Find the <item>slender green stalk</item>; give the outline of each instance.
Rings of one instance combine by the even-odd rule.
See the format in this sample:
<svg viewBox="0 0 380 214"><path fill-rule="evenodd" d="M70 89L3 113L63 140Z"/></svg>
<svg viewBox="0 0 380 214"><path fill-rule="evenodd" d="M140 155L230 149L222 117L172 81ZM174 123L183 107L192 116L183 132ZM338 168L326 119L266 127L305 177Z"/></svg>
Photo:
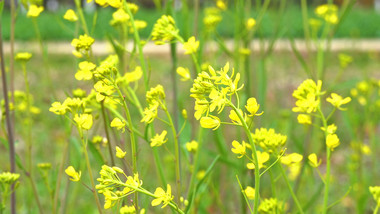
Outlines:
<svg viewBox="0 0 380 214"><path fill-rule="evenodd" d="M254 209L254 213L258 213L259 200L260 184L260 172L258 167L259 163L258 160L256 147L250 131L248 126L243 116L234 104L230 102L229 105L231 106L238 116L246 134L248 138L250 144L252 148L252 151L255 168L254 173L255 171L255 190Z"/></svg>
<svg viewBox="0 0 380 214"><path fill-rule="evenodd" d="M104 125L104 127L108 143L108 148L112 166L115 166L114 156L113 154L111 141L109 133L108 126L109 122L105 112L104 102L101 102L102 117Z"/></svg>
<svg viewBox="0 0 380 214"><path fill-rule="evenodd" d="M26 111L27 115L26 119L27 121L26 134L26 138L27 154L26 154L28 166L27 164L28 174L28 176L30 180L32 187L34 197L38 206L39 210L40 213L44 213L40 202L39 197L35 183L33 177L33 168L32 147L32 119L30 109L31 109L30 96L31 96L29 88L29 83L27 75L25 62L22 62L22 67L25 85L26 101L27 110Z"/></svg>
<svg viewBox="0 0 380 214"><path fill-rule="evenodd" d="M94 196L97 206L98 210L100 214L102 213L102 208L96 189L94 181L94 178L92 173L92 169L88 154L87 149L87 136L85 140L84 136L83 131L82 129L78 127L78 131L80 135L81 140L84 153L86 161L86 163L90 179L92 190L91 190Z"/></svg>
<svg viewBox="0 0 380 214"><path fill-rule="evenodd" d="M116 87L119 97L122 101L123 106L127 119L129 126L131 146L132 160L132 169L133 173L137 173L137 143L135 137L135 133L133 129L133 125L129 109L125 100L120 89L117 87ZM138 202L138 194L135 194L135 198L134 205L135 203L136 212L138 212L138 207L139 209Z"/></svg>
<svg viewBox="0 0 380 214"><path fill-rule="evenodd" d="M2 88L4 100L5 110L6 123L8 135L9 152L10 166L10 170L12 174L16 172L15 155L14 134L13 136L14 125L11 120L15 118L11 116L10 110L9 108L8 89L6 77L5 64L3 52L2 26L1 13L0 15L0 54L1 72ZM14 184L12 184L11 189L11 213L14 214L16 213L16 195L14 189ZM13 56L12 54L11 59Z"/></svg>
<svg viewBox="0 0 380 214"><path fill-rule="evenodd" d="M162 106L166 114L169 121L170 126L173 134L175 150L176 174L176 182L177 190L176 199L178 204L180 203L181 191L181 170L180 165L181 167L180 158L180 150L178 138L176 130L175 125L173 122L169 112L168 111L165 105Z"/></svg>
<svg viewBox="0 0 380 214"><path fill-rule="evenodd" d="M307 0L301 0L301 4L302 16L304 32L306 47L308 55L309 54L311 49L310 46L310 41L311 35L310 37L309 20L308 15Z"/></svg>
<svg viewBox="0 0 380 214"><path fill-rule="evenodd" d="M293 199L296 205L299 210L299 213L303 214L304 213L301 205L297 198L297 197L294 192L287 176L284 169L283 168L282 164L279 164L281 173L286 183L290 193L291 193Z"/></svg>
<svg viewBox="0 0 380 214"><path fill-rule="evenodd" d="M373 214L377 214L380 207L380 204L378 203L373 213Z"/></svg>

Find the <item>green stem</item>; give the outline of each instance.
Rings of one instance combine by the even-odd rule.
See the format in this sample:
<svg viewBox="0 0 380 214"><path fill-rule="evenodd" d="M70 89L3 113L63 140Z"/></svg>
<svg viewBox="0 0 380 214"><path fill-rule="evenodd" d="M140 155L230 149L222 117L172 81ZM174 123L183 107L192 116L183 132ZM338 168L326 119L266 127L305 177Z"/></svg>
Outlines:
<svg viewBox="0 0 380 214"><path fill-rule="evenodd" d="M132 170L134 174L138 173L137 168L137 145L135 137L135 133L133 127L133 125L129 109L121 92L119 88L117 87L116 87L119 97L122 101L123 107L124 108L127 119L129 126L130 135L132 159ZM138 194L135 194L135 200L134 202L137 213L138 211Z"/></svg>
<svg viewBox="0 0 380 214"><path fill-rule="evenodd" d="M250 144L252 148L252 152L254 161L255 168L254 173L255 171L255 190L254 209L254 213L258 213L259 200L260 182L260 175L258 158L255 144L248 126L244 118L240 112L234 104L230 102L229 105L231 106L238 116L241 122L245 132L248 138Z"/></svg>
<svg viewBox="0 0 380 214"><path fill-rule="evenodd" d="M104 127L108 143L108 148L111 160L111 161L112 166L116 166L115 165L114 157L112 149L111 141L109 133L108 126L109 122L107 117L106 116L104 104L104 102L101 102L102 117L104 125Z"/></svg>
<svg viewBox="0 0 380 214"><path fill-rule="evenodd" d="M181 172L180 165L181 167L180 158L180 150L178 138L174 123L173 122L169 112L168 111L165 105L162 106L168 118L172 132L174 140L175 151L176 167L176 177L177 195L176 199L178 204L180 203L181 191Z"/></svg>
<svg viewBox="0 0 380 214"><path fill-rule="evenodd" d="M288 178L286 174L284 169L283 168L282 164L279 164L280 166L281 173L286 183L290 193L291 193L292 197L298 208L300 213L302 214L304 213L302 207L297 198L297 197L294 192L291 186Z"/></svg>
<svg viewBox="0 0 380 214"><path fill-rule="evenodd" d="M377 214L380 207L380 204L378 203L373 213L373 214Z"/></svg>
<svg viewBox="0 0 380 214"><path fill-rule="evenodd" d="M81 140L83 148L86 161L88 171L92 188L92 192L94 196L97 206L98 210L100 214L102 213L102 208L100 204L99 198L96 190L94 181L92 171L91 164L88 156L87 149L87 137L85 140L84 137L83 132L81 128L78 127L78 131L80 135Z"/></svg>

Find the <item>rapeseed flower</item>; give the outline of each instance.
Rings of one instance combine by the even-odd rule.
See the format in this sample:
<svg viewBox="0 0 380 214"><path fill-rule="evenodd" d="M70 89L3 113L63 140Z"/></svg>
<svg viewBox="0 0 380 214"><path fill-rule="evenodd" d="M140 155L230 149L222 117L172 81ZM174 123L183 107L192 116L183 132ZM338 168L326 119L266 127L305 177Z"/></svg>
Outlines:
<svg viewBox="0 0 380 214"><path fill-rule="evenodd" d="M179 31L175 25L175 21L174 20L171 16L164 15L159 19L158 19L156 23L154 25L152 33L152 40L156 42L154 43L157 45L161 45L171 41L175 39L178 34Z"/></svg>
<svg viewBox="0 0 380 214"><path fill-rule="evenodd" d="M236 154L241 155L239 156L238 157L238 158L242 158L246 153L246 151L247 145L243 140L241 145L238 141L234 140L232 143L233 148L231 148L231 151Z"/></svg>
<svg viewBox="0 0 380 214"><path fill-rule="evenodd" d="M163 130L161 134L156 134L151 140L150 146L153 147L157 146L161 146L162 145L168 141L167 137L166 139L167 131L165 130Z"/></svg>
<svg viewBox="0 0 380 214"><path fill-rule="evenodd" d="M119 118L114 118L111 122L110 126L113 127L117 128L117 130L122 130L124 133L126 123Z"/></svg>
<svg viewBox="0 0 380 214"><path fill-rule="evenodd" d="M68 9L64 15L63 18L69 21L74 22L78 20L78 16L76 14L74 10L70 9Z"/></svg>
<svg viewBox="0 0 380 214"><path fill-rule="evenodd" d="M120 158L120 159L124 158L127 152L124 152L120 147L116 146L116 157Z"/></svg>
<svg viewBox="0 0 380 214"><path fill-rule="evenodd" d="M188 142L185 144L186 148L189 152L196 153L198 149L198 145L199 145L197 141L193 140L194 141Z"/></svg>
<svg viewBox="0 0 380 214"><path fill-rule="evenodd" d="M166 193L161 187L156 188L155 193L154 191L154 195L156 198L151 203L152 206L156 206L162 203L164 205L160 208L163 208L167 206L174 198L171 193L171 187L168 183L167 185L167 189Z"/></svg>
<svg viewBox="0 0 380 214"><path fill-rule="evenodd" d="M278 150L284 146L287 139L287 136L276 133L275 133L274 129L259 128L261 129L256 129L254 134L252 134L252 135L254 142L266 151L270 153L276 152Z"/></svg>
<svg viewBox="0 0 380 214"><path fill-rule="evenodd" d="M38 6L34 4L31 4L29 7L27 14L27 17L30 17L35 18L39 16L40 14L44 9L44 7L42 6Z"/></svg>
<svg viewBox="0 0 380 214"><path fill-rule="evenodd" d="M340 145L340 141L337 135L335 134L328 134L326 138L326 146L332 151L337 147Z"/></svg>
<svg viewBox="0 0 380 214"><path fill-rule="evenodd" d="M75 78L78 80L88 80L92 79L93 73L92 75L92 71L96 68L96 65L90 62L86 61L83 61L79 63L79 69L75 75Z"/></svg>
<svg viewBox="0 0 380 214"><path fill-rule="evenodd" d="M267 152L263 152L257 151L257 156L259 169L260 169L265 167L264 163L268 161L270 157L270 156ZM249 163L246 165L248 169L254 169L256 168L254 163ZM253 155L252 156L253 158Z"/></svg>
<svg viewBox="0 0 380 214"><path fill-rule="evenodd" d="M84 114L75 114L74 119L74 120L77 124L79 128L83 129L88 130L92 127L93 123L93 118L91 114L86 114L86 113Z"/></svg>
<svg viewBox="0 0 380 214"><path fill-rule="evenodd" d="M346 108L342 108L341 106L350 102L351 100L351 98L349 97L344 98L341 96L335 93L331 93L331 97L328 97L326 100L326 101L331 103L334 107L340 110L346 110Z"/></svg>
<svg viewBox="0 0 380 214"><path fill-rule="evenodd" d="M32 54L27 52L19 52L21 53L17 53L15 57L15 60L18 61L25 62L29 61L32 56Z"/></svg>
<svg viewBox="0 0 380 214"><path fill-rule="evenodd" d="M314 153L310 154L308 157L309 163L312 167L317 168L322 162L322 160L318 160L317 155Z"/></svg>
<svg viewBox="0 0 380 214"><path fill-rule="evenodd" d="M74 168L73 166L69 166L65 171L65 172L69 177L70 180L76 182L80 180L81 175L81 171L77 172Z"/></svg>
<svg viewBox="0 0 380 214"><path fill-rule="evenodd" d="M203 128L213 129L214 130L218 129L221 123L220 119L219 118L215 116L210 115L207 117L203 117L200 119L200 123Z"/></svg>
<svg viewBox="0 0 380 214"><path fill-rule="evenodd" d="M246 196L249 200L254 200L255 198L255 189L250 186L247 186L245 190L244 191L244 192Z"/></svg>
<svg viewBox="0 0 380 214"><path fill-rule="evenodd" d="M185 54L191 54L196 53L197 50L199 46L199 41L196 41L195 37L193 36L189 38L188 41L183 44L183 48L185 49Z"/></svg>

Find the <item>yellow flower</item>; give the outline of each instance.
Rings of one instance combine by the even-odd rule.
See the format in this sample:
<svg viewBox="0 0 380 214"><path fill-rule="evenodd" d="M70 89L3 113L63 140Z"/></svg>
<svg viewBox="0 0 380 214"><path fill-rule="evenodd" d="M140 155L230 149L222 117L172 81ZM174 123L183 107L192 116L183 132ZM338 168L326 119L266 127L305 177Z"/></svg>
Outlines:
<svg viewBox="0 0 380 214"><path fill-rule="evenodd" d="M180 67L178 67L176 71L179 76L180 74L181 78L182 76L181 81L187 81L191 79L190 72L188 68Z"/></svg>
<svg viewBox="0 0 380 214"><path fill-rule="evenodd" d="M107 3L112 7L117 8L121 8L122 6L122 1L120 0L107 0Z"/></svg>
<svg viewBox="0 0 380 214"><path fill-rule="evenodd" d="M197 179L199 180L203 179L206 174L205 170L199 170L196 175Z"/></svg>
<svg viewBox="0 0 380 214"><path fill-rule="evenodd" d="M155 193L154 191L154 195L156 198L151 203L152 206L156 206L162 203L164 205L160 208L163 208L167 206L174 198L171 193L171 187L168 183L167 185L167 189L166 193L161 187L156 188Z"/></svg>
<svg viewBox="0 0 380 214"><path fill-rule="evenodd" d="M336 132L337 128L338 127L334 124L330 124L332 125L327 126L327 133L330 134L334 134ZM326 131L324 127L321 127L321 130Z"/></svg>
<svg viewBox="0 0 380 214"><path fill-rule="evenodd" d="M197 50L199 46L199 41L196 41L194 36L193 36L189 38L188 41L183 44L183 48L185 49L185 54L189 54L196 53Z"/></svg>
<svg viewBox="0 0 380 214"><path fill-rule="evenodd" d="M141 78L143 74L142 70L140 66L136 66L134 70L131 72L125 73L124 78L125 78L127 83L135 82L141 79Z"/></svg>
<svg viewBox="0 0 380 214"><path fill-rule="evenodd" d="M126 123L120 119L118 118L114 118L111 122L110 126L113 127L117 128L117 130L122 130L124 133Z"/></svg>
<svg viewBox="0 0 380 214"><path fill-rule="evenodd" d="M338 14L337 16L338 11L338 7L335 5L323 4L325 5L321 5L316 8L315 13L320 17L321 17L327 22L331 24L337 24L338 22Z"/></svg>
<svg viewBox="0 0 380 214"><path fill-rule="evenodd" d="M153 147L157 146L161 146L162 144L166 143L168 139L166 138L167 132L166 130L162 130L164 131L160 134L156 134L151 140L150 146Z"/></svg>
<svg viewBox="0 0 380 214"><path fill-rule="evenodd" d="M223 17L219 14L221 13L220 9L214 7L210 7L205 9L205 15L203 19L203 22L205 26L207 31L214 31L217 25L221 22L222 18Z"/></svg>
<svg viewBox="0 0 380 214"><path fill-rule="evenodd" d="M318 80L317 84L312 80L311 79L307 79L293 92L292 96L296 98L297 99L296 103L296 107L293 107L292 111L295 112L309 113L316 112L318 106L320 102L320 100L319 96L325 93L321 91L322 85L322 81Z"/></svg>
<svg viewBox="0 0 380 214"><path fill-rule="evenodd" d="M0 184L5 184L10 185L14 183L19 179L20 175L20 174L13 173L9 172L3 172L1 173L0 174Z"/></svg>
<svg viewBox="0 0 380 214"><path fill-rule="evenodd" d="M95 40L91 37L86 34L82 35L80 35L78 39L76 38L73 39L71 43L72 46L75 47L76 51L80 53L82 51L89 51L90 47L91 47Z"/></svg>
<svg viewBox="0 0 380 214"><path fill-rule="evenodd" d="M255 116L259 116L263 114L265 112L257 113L260 107L260 106L257 102L255 98L252 97L247 100L247 103L245 107L250 114L248 116L252 117Z"/></svg>
<svg viewBox="0 0 380 214"><path fill-rule="evenodd" d="M312 124L312 119L310 115L304 114L299 114L297 117L298 123L306 125L308 125Z"/></svg>
<svg viewBox="0 0 380 214"><path fill-rule="evenodd" d="M242 158L246 153L246 143L243 141L241 145L238 141L234 140L232 143L233 148L231 148L231 151L236 154L239 154L238 158Z"/></svg>
<svg viewBox="0 0 380 214"><path fill-rule="evenodd" d="M76 14L74 10L70 9L68 10L67 10L63 17L65 19L69 21L74 22L78 20L78 16Z"/></svg>
<svg viewBox="0 0 380 214"><path fill-rule="evenodd" d="M289 154L285 156L281 157L281 163L288 166L295 164L297 164L301 162L303 158L304 157L300 154L296 153L292 153L290 154Z"/></svg>
<svg viewBox="0 0 380 214"><path fill-rule="evenodd" d="M74 120L80 128L87 130L88 130L92 127L93 123L93 118L91 114L79 114L81 115L75 114L74 119Z"/></svg>
<svg viewBox="0 0 380 214"><path fill-rule="evenodd" d="M79 63L79 69L75 75L75 78L78 80L88 80L92 79L93 73L92 75L92 71L96 68L96 65L92 63L87 61L84 61Z"/></svg>
<svg viewBox="0 0 380 214"><path fill-rule="evenodd" d="M258 145L266 151L270 153L274 152L278 150L285 145L287 138L287 136L275 132L275 130L273 129L259 128L261 129L256 129L254 134L252 134L252 137L256 144Z"/></svg>
<svg viewBox="0 0 380 214"><path fill-rule="evenodd" d="M25 62L29 61L32 56L32 54L27 52L19 52L21 53L17 53L15 57L15 60L18 61Z"/></svg>
<svg viewBox="0 0 380 214"><path fill-rule="evenodd" d="M260 169L266 166L263 164L268 161L270 157L270 156L267 152L263 152L257 151L257 155L259 168ZM254 169L256 168L254 163L249 163L246 165L248 169ZM252 156L253 158L253 155Z"/></svg>
<svg viewBox="0 0 380 214"><path fill-rule="evenodd" d="M187 119L188 118L187 111L186 109L183 109L181 113L184 119Z"/></svg>
<svg viewBox="0 0 380 214"><path fill-rule="evenodd" d="M215 130L218 129L221 123L220 119L219 118L215 116L209 115L209 117L202 117L200 120L201 127Z"/></svg>
<svg viewBox="0 0 380 214"><path fill-rule="evenodd" d="M235 110L231 109L230 112L229 117L233 123L238 125L242 125L242 123L238 115ZM244 112L240 109L238 109L239 113L242 115L243 115L244 120L248 123L250 119L248 118L247 114L243 113Z"/></svg>
<svg viewBox="0 0 380 214"><path fill-rule="evenodd" d="M337 135L335 134L328 134L326 138L326 146L332 151L337 147L340 145L340 141Z"/></svg>
<svg viewBox="0 0 380 214"><path fill-rule="evenodd" d="M188 142L186 144L186 149L190 152L196 153L198 149L198 142L194 140L190 142Z"/></svg>
<svg viewBox="0 0 380 214"><path fill-rule="evenodd" d="M246 26L247 30L252 30L253 28L256 24L256 20L253 18L249 18L246 22Z"/></svg>
<svg viewBox="0 0 380 214"><path fill-rule="evenodd" d="M250 186L247 186L247 187L244 191L245 194L249 200L254 200L255 198L255 189Z"/></svg>
<svg viewBox="0 0 380 214"><path fill-rule="evenodd" d="M156 42L154 43L157 45L161 45L171 41L175 39L175 36L177 36L179 31L176 27L174 19L170 16L164 15L159 19L158 19L156 23L154 25L152 33L152 40Z"/></svg>
<svg viewBox="0 0 380 214"><path fill-rule="evenodd" d="M216 5L219 9L224 10L228 9L227 8L226 3L222 0L217 0Z"/></svg>
<svg viewBox="0 0 380 214"><path fill-rule="evenodd" d="M112 18L113 18L110 23L112 25L116 25L120 24L125 23L130 19L130 17L125 11L123 8L120 8L112 14Z"/></svg>
<svg viewBox="0 0 380 214"><path fill-rule="evenodd" d="M369 190L377 204L377 206L380 206L380 186L371 186L370 185Z"/></svg>
<svg viewBox="0 0 380 214"><path fill-rule="evenodd" d="M369 146L364 144L361 146L361 149L362 153L366 155L370 155L371 154L371 150Z"/></svg>
<svg viewBox="0 0 380 214"><path fill-rule="evenodd" d="M341 106L350 102L351 100L351 98L349 97L344 98L344 99L339 95L335 93L331 93L331 97L328 97L326 100L326 101L331 103L332 105L340 110L346 110L346 108L342 108Z"/></svg>
<svg viewBox="0 0 380 214"><path fill-rule="evenodd" d="M308 157L309 163L312 167L316 168L321 164L322 160L320 160L318 161L317 155L314 153L310 154Z"/></svg>
<svg viewBox="0 0 380 214"><path fill-rule="evenodd" d="M283 206L284 208L283 202L279 201L275 198L271 198L267 199L261 200L261 202L258 209L258 213L263 214L284 213L283 212Z"/></svg>
<svg viewBox="0 0 380 214"><path fill-rule="evenodd" d="M128 206L126 205L121 208L119 213L122 214L135 214L136 212L136 210L134 206L132 205L133 206Z"/></svg>
<svg viewBox="0 0 380 214"><path fill-rule="evenodd" d="M71 109L65 104L61 104L60 102L53 102L52 105L53 106L49 108L49 111L54 113L58 115L62 115L66 114L67 111Z"/></svg>
<svg viewBox="0 0 380 214"><path fill-rule="evenodd" d="M338 56L340 64L340 67L344 69L345 68L353 61L353 59L350 55L344 54L339 54Z"/></svg>
<svg viewBox="0 0 380 214"><path fill-rule="evenodd" d="M127 152L124 152L120 147L116 146L116 157L120 158L120 159L124 158Z"/></svg>
<svg viewBox="0 0 380 214"><path fill-rule="evenodd" d="M74 168L73 166L69 166L65 171L65 172L69 177L70 180L76 182L80 180L81 175L81 171L77 172Z"/></svg>
<svg viewBox="0 0 380 214"><path fill-rule="evenodd" d="M34 4L31 4L29 7L29 9L27 13L27 17L32 17L34 18L39 16L40 14L44 9L44 7L42 6L38 6Z"/></svg>

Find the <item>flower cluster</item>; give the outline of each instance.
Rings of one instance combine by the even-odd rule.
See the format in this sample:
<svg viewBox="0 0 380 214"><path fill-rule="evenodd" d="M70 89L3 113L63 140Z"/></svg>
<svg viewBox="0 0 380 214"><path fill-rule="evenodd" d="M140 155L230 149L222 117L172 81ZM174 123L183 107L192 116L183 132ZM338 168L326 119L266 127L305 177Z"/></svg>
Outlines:
<svg viewBox="0 0 380 214"><path fill-rule="evenodd" d="M300 154L296 153L292 153L281 157L281 163L287 166L289 171L289 179L294 180L297 178L300 173L301 167L301 161L303 160L303 156Z"/></svg>
<svg viewBox="0 0 380 214"><path fill-rule="evenodd" d="M203 19L203 22L207 31L214 31L219 23L221 22L222 18L221 14L221 10L218 8L214 7L210 7L205 9L205 15Z"/></svg>
<svg viewBox="0 0 380 214"><path fill-rule="evenodd" d="M319 5L315 10L315 14L320 17L324 19L327 23L333 24L337 24L339 20L338 19L338 8L336 5L330 4Z"/></svg>
<svg viewBox="0 0 380 214"><path fill-rule="evenodd" d="M175 24L174 20L171 16L163 15L154 25L152 33L152 40L155 41L155 44L160 45L170 42L175 39L178 35L179 31Z"/></svg>
<svg viewBox="0 0 380 214"><path fill-rule="evenodd" d="M269 152L270 153L276 152L285 145L286 139L287 141L287 136L281 134L275 133L274 129L259 128L261 129L256 129L254 134L252 134L252 136L256 144L261 147L265 151Z"/></svg>
<svg viewBox="0 0 380 214"><path fill-rule="evenodd" d="M103 194L105 198L104 209L108 209L114 206L117 202L120 199L137 191L142 185L142 180L140 180L138 174L134 174L134 176L127 176L121 168L117 167L111 167L103 164L100 174L101 177L96 180L100 183L96 187L99 193ZM119 176L120 174L127 178L125 182L121 180Z"/></svg>
<svg viewBox="0 0 380 214"><path fill-rule="evenodd" d="M320 95L324 94L325 93L321 91L322 85L322 81L318 80L317 84L313 80L309 79L306 79L293 93L293 97L297 98L296 104L296 108L295 106L292 110L293 112L308 113L312 113L317 111L317 107L319 106L320 102Z"/></svg>
<svg viewBox="0 0 380 214"><path fill-rule="evenodd" d="M31 4L29 7L27 14L27 17L30 17L35 18L39 16L40 14L44 9L44 7L42 6L38 6L34 4Z"/></svg>
<svg viewBox="0 0 380 214"><path fill-rule="evenodd" d="M157 116L159 106L160 107L165 108L164 101L166 95L165 94L164 89L162 85L158 85L155 87L150 89L146 94L146 100L149 106L145 108L143 112L143 117L141 121L141 122L152 123Z"/></svg>
<svg viewBox="0 0 380 214"><path fill-rule="evenodd" d="M258 209L258 212L264 214L282 213L283 213L284 206L283 202L279 201L275 198L268 198L270 199L266 199L262 200Z"/></svg>
<svg viewBox="0 0 380 214"><path fill-rule="evenodd" d="M10 110L16 111L17 112L22 114L16 114L23 117L25 112L26 114L28 111L27 112L28 109L27 100L29 100L29 112L32 114L36 115L40 114L41 110L36 106L32 105L34 104L34 100L32 95L30 93L28 98L27 95L25 92L17 90L15 90L14 93L14 104L13 102L9 103ZM0 104L1 104L2 115L5 115L5 103L4 99L2 99ZM11 95L9 92L9 97L10 99Z"/></svg>
<svg viewBox="0 0 380 214"><path fill-rule="evenodd" d="M83 54L87 55L91 47L95 40L91 37L86 34L82 35L80 35L78 39L76 38L73 39L71 43L71 44L75 49L75 51L73 51L74 56L81 57L83 56Z"/></svg>
<svg viewBox="0 0 380 214"><path fill-rule="evenodd" d="M167 185L167 189L166 193L165 190L160 187L159 187L155 190L154 195L156 198L151 203L152 206L156 206L162 203L164 205L160 208L163 208L167 206L174 198L174 197L171 193L171 187L168 183Z"/></svg>

